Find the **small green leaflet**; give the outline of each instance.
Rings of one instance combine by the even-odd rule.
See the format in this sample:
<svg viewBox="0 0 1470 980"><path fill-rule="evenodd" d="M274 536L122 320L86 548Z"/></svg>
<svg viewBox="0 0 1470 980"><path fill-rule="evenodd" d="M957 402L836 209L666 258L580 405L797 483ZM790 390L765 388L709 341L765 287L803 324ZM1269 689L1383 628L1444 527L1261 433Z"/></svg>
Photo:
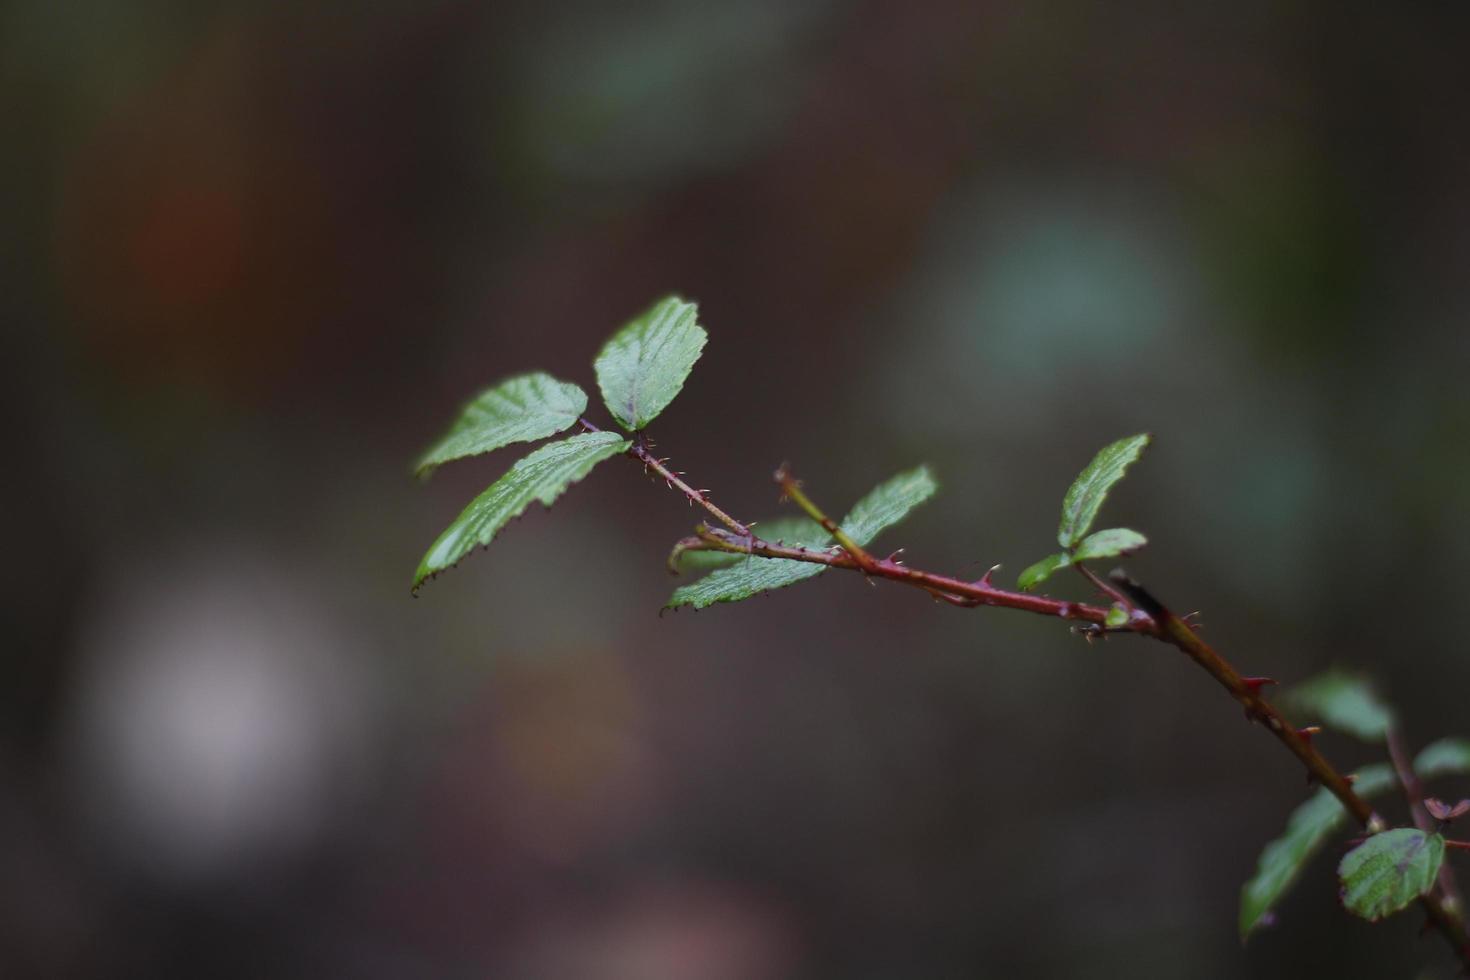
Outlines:
<svg viewBox="0 0 1470 980"><path fill-rule="evenodd" d="M1130 619L1130 614L1128 609L1118 604L1113 604L1109 609L1104 620L1104 626L1111 628L1119 628L1126 625Z"/></svg>
<svg viewBox="0 0 1470 980"><path fill-rule="evenodd" d="M705 346L707 334L696 321L697 306L671 295L659 301L641 315L627 324L608 341L595 360L598 383L608 409L622 427L631 432L644 428L666 408L678 394Z"/></svg>
<svg viewBox="0 0 1470 980"><path fill-rule="evenodd" d="M823 564L751 556L675 591L667 606L672 608L688 604L700 609L719 602L735 602L816 576L828 568ZM841 523L842 529L860 546L865 547L884 530L903 520L912 509L932 496L937 486L927 468L922 466L886 481L859 501ZM823 549L831 543L824 537L807 546ZM770 540L769 532L758 527L757 531L763 539ZM787 544L808 544L803 540L787 540Z"/></svg>
<svg viewBox="0 0 1470 980"><path fill-rule="evenodd" d="M1057 571L1072 564L1071 556L1066 553L1057 553L1046 557L1024 569L1018 577L1018 586L1025 591L1031 591L1050 577Z"/></svg>
<svg viewBox="0 0 1470 980"><path fill-rule="evenodd" d="M514 443L533 441L554 435L572 426L586 409L587 397L581 388L538 372L507 379L481 392L463 408L459 417L447 433L421 457L415 468L419 476L428 477L439 464L489 452Z"/></svg>
<svg viewBox="0 0 1470 980"><path fill-rule="evenodd" d="M1424 780L1447 775L1458 775L1470 772L1470 742L1463 738L1449 737L1432 743L1420 752L1414 763L1415 772Z"/></svg>
<svg viewBox="0 0 1470 980"><path fill-rule="evenodd" d="M858 502L841 521L840 528L860 546L865 547L885 529L902 521L914 507L928 500L937 490L937 485L927 467L921 466L890 479L877 487Z"/></svg>
<svg viewBox="0 0 1470 980"><path fill-rule="evenodd" d="M520 460L503 476L473 500L433 544L423 558L415 575L413 588L416 592L426 579L454 565L478 545L487 545L508 522L521 514L533 500L549 506L573 483L581 479L598 463L627 450L631 444L616 433L596 432L581 434L544 446Z"/></svg>
<svg viewBox="0 0 1470 980"><path fill-rule="evenodd" d="M1125 528L1116 528L1093 533L1081 541L1075 550L1050 555L1023 570L1018 577L1019 587L1025 591L1031 591L1061 569L1085 561L1116 557L1134 552L1147 544L1147 540L1141 533Z"/></svg>
<svg viewBox="0 0 1470 980"><path fill-rule="evenodd" d="M781 517L756 524L751 528L757 537L769 543L816 548L824 548L832 543L829 535L818 525L803 515ZM707 550L685 550L678 557L678 568L680 572L705 571L726 567L740 562L767 560L745 554L711 549Z"/></svg>
<svg viewBox="0 0 1470 980"><path fill-rule="evenodd" d="M1377 743L1384 741L1393 722L1393 713L1377 696L1366 679L1343 670L1333 669L1293 687L1283 695L1282 701L1291 709L1321 721L1325 726L1351 735L1366 742Z"/></svg>
<svg viewBox="0 0 1470 980"><path fill-rule="evenodd" d="M1075 548L1090 529L1100 508L1112 487L1122 479L1128 466L1137 460L1152 438L1149 434L1139 434L1113 443L1103 448L1075 480L1064 498L1058 536L1059 544L1066 549Z"/></svg>
<svg viewBox="0 0 1470 980"><path fill-rule="evenodd" d="M1340 801L1325 788L1320 788L1291 814L1285 833L1268 844L1261 853L1256 873L1242 888L1238 930L1243 941L1257 927L1295 881L1304 867L1321 849L1333 833L1346 822L1348 815ZM1392 768L1386 765L1370 765L1359 771L1354 790L1365 799L1383 793L1395 784Z"/></svg>
<svg viewBox="0 0 1470 980"><path fill-rule="evenodd" d="M716 603L739 601L761 593L785 587L815 576L827 570L827 565L792 560L744 556L746 560L718 570L691 584L677 588L665 608L676 608L686 604L701 609Z"/></svg>
<svg viewBox="0 0 1470 980"><path fill-rule="evenodd" d="M1133 530L1124 528L1115 528L1092 533L1082 540L1071 554L1073 563L1117 557L1135 552L1148 544L1145 536Z"/></svg>
<svg viewBox="0 0 1470 980"><path fill-rule="evenodd" d="M1427 891L1433 885L1444 857L1445 845L1443 836L1409 828L1401 828L1374 835L1346 854L1338 866L1342 902L1347 910L1371 922L1401 910Z"/></svg>

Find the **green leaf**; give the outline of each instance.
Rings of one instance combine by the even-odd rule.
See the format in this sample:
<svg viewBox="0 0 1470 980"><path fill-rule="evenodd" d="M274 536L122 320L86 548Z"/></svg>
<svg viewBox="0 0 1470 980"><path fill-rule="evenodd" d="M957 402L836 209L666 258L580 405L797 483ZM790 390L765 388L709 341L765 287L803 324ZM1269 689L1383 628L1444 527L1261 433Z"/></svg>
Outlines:
<svg viewBox="0 0 1470 980"><path fill-rule="evenodd" d="M781 517L756 524L752 528L757 537L769 543L818 548L824 548L831 543L831 538L822 527L803 515ZM687 550L678 556L678 567L681 572L692 571L705 571L726 567L741 562L752 560L752 556L740 553L715 550Z"/></svg>
<svg viewBox="0 0 1470 980"><path fill-rule="evenodd" d="M1415 772L1424 780L1446 775L1459 775L1470 772L1470 742L1462 738L1453 737L1442 739L1431 744L1421 751L1414 762Z"/></svg>
<svg viewBox="0 0 1470 980"><path fill-rule="evenodd" d="M1032 591L1057 571L1072 564L1072 559L1070 555L1065 553L1058 553L1046 557L1023 570L1018 577L1018 586L1025 591Z"/></svg>
<svg viewBox="0 0 1470 980"><path fill-rule="evenodd" d="M1351 913L1374 922L1405 908L1433 885L1444 857L1445 843L1441 834L1428 834L1415 828L1401 828L1374 835L1346 854L1340 863L1338 869L1343 904Z"/></svg>
<svg viewBox="0 0 1470 980"><path fill-rule="evenodd" d="M534 441L556 434L572 426L586 409L587 396L581 388L539 372L511 378L481 392L463 408L459 417L445 435L423 455L416 465L418 476L428 477L437 466L446 462L489 452L514 443Z"/></svg>
<svg viewBox="0 0 1470 980"><path fill-rule="evenodd" d="M659 301L641 315L627 324L606 343L595 362L598 383L609 411L625 430L634 431L644 428L668 406L680 391L706 343L707 333L696 322L697 306L673 295Z"/></svg>
<svg viewBox="0 0 1470 980"><path fill-rule="evenodd" d="M698 609L720 602L736 602L813 577L828 569L824 564L751 556L734 556L747 559L718 570L698 581L677 589L666 605L670 608L688 604ZM843 529L859 546L866 546L884 530L903 520L912 509L932 496L938 487L927 468L922 466L885 481L860 500L840 523ZM829 547L831 540L823 531L820 538L804 533L787 540L787 544L803 545L819 550ZM758 535L768 541L772 540L769 527L757 526ZM813 529L817 526L802 518L803 522Z"/></svg>
<svg viewBox="0 0 1470 980"><path fill-rule="evenodd" d="M521 514L533 500L549 506L573 483L583 478L598 463L627 450L631 444L616 433L597 432L581 434L544 446L520 460L503 476L473 500L433 544L423 558L414 578L414 591L418 589L426 579L456 564L477 545L487 545L508 522Z"/></svg>
<svg viewBox="0 0 1470 980"><path fill-rule="evenodd" d="M881 484L861 499L848 513L840 523L841 529L860 546L867 546L883 531L903 520L913 508L929 499L937 491L937 485L927 467L922 466L898 475Z"/></svg>
<svg viewBox="0 0 1470 980"><path fill-rule="evenodd" d="M1112 487L1122 479L1128 466L1137 460L1152 438L1149 434L1141 434L1117 441L1103 448L1077 478L1069 489L1064 499L1058 539L1063 548L1070 549L1076 547L1090 529L1100 508Z"/></svg>
<svg viewBox="0 0 1470 980"><path fill-rule="evenodd" d="M1072 554L1072 563L1116 557L1137 551L1147 544L1147 540L1141 533L1125 528L1115 528L1092 533L1080 542Z"/></svg>
<svg viewBox="0 0 1470 980"><path fill-rule="evenodd" d="M1370 743L1383 742L1393 722L1393 712L1378 698L1366 678L1334 668L1284 692L1282 702L1290 708L1320 721L1325 725Z"/></svg>
<svg viewBox="0 0 1470 980"><path fill-rule="evenodd" d="M740 601L761 593L785 587L816 576L827 570L825 564L749 556L736 556L744 559L733 565L720 569L697 581L676 590L667 604L668 609L688 604L699 610L715 603Z"/></svg>
<svg viewBox="0 0 1470 980"><path fill-rule="evenodd" d="M1285 833L1265 847L1260 857L1256 873L1242 888L1239 921L1240 936L1243 940L1262 923L1274 905L1283 897L1310 859L1318 853L1333 833L1346 822L1348 815L1339 800L1326 788L1321 788L1291 814ZM1394 773L1388 765L1371 765L1360 770L1353 789L1365 799L1384 792L1395 785Z"/></svg>
<svg viewBox="0 0 1470 980"><path fill-rule="evenodd" d="M1126 608L1117 604L1113 604L1110 608L1104 620L1104 625L1111 628L1118 628L1127 624L1130 619L1130 613Z"/></svg>

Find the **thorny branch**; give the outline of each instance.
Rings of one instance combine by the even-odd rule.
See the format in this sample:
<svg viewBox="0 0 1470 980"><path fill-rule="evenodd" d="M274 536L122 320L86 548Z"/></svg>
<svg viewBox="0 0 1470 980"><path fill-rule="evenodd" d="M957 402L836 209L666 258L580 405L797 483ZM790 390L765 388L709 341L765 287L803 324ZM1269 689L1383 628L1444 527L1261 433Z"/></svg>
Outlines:
<svg viewBox="0 0 1470 980"><path fill-rule="evenodd" d="M1388 826L1352 788L1353 776L1340 773L1312 744L1318 728L1296 728L1260 693L1272 678L1244 676L1199 636L1198 631L1119 569L1105 582L1083 568L1083 574L1104 594L1119 601L1129 610L1129 619L1122 627L1104 627L1108 608L998 588L990 582L994 568L973 582L912 568L892 558L879 559L864 551L810 500L784 465L774 476L784 493L839 542L829 550L767 542L711 502L706 490L695 490L649 452L648 443L640 437L627 453L710 514L724 527L699 525L694 536L679 541L670 557L671 570L683 550L714 550L824 564L922 589L937 599L961 607L988 606L1016 609L1082 623L1080 630L1089 637L1127 631L1173 645L1206 671L1241 704L1249 721L1260 723L1307 768L1308 780L1324 785L1371 835ZM1442 933L1470 973L1470 945L1454 885L1446 870L1437 889L1419 898L1431 924ZM1417 781L1404 782L1416 823L1422 815ZM581 424L591 432L597 429L584 420ZM1402 781L1406 772L1395 759Z"/></svg>

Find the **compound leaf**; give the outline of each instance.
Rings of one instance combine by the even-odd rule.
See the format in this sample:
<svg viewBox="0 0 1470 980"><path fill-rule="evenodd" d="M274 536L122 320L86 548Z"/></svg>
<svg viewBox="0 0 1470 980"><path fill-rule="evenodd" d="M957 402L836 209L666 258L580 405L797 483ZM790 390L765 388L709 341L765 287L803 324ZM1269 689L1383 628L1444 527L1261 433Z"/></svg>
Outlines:
<svg viewBox="0 0 1470 980"><path fill-rule="evenodd" d="M1064 549L1074 548L1088 532L1111 488L1122 479L1128 466L1137 460L1152 438L1149 434L1139 434L1115 442L1103 448L1076 479L1065 495L1058 535L1059 542Z"/></svg>
<svg viewBox="0 0 1470 980"><path fill-rule="evenodd" d="M1286 705L1321 722L1326 726L1371 743L1382 743L1394 721L1392 712L1376 695L1370 683L1364 677L1334 668L1296 686L1285 693L1282 700Z"/></svg>
<svg viewBox="0 0 1470 980"><path fill-rule="evenodd" d="M1470 741L1456 737L1448 737L1432 743L1420 752L1414 763L1415 772L1424 780L1446 775L1458 775L1470 772Z"/></svg>
<svg viewBox="0 0 1470 980"><path fill-rule="evenodd" d="M533 500L549 506L572 484L581 479L598 463L627 450L631 444L616 433L596 432L581 434L544 446L520 460L503 476L473 500L433 544L423 558L414 578L414 591L418 589L426 579L456 564L477 545L487 545L508 522L521 514Z"/></svg>
<svg viewBox="0 0 1470 980"><path fill-rule="evenodd" d="M1434 883L1444 856L1445 839L1437 833L1429 834L1414 828L1402 828L1375 834L1346 854L1338 866L1342 902L1347 910L1372 922L1401 910L1427 891Z"/></svg>
<svg viewBox="0 0 1470 980"><path fill-rule="evenodd" d="M610 338L596 358L595 365L599 386L609 411L623 428L631 432L644 428L667 407L678 394L705 346L707 334L696 321L697 306L673 295L660 300Z"/></svg>
<svg viewBox="0 0 1470 980"><path fill-rule="evenodd" d="M1112 558L1132 553L1147 545L1147 538L1138 532L1124 528L1113 528L1092 533L1081 541L1071 555L1074 562Z"/></svg>
<svg viewBox="0 0 1470 980"><path fill-rule="evenodd" d="M1046 557L1024 569L1018 577L1018 586L1025 591L1031 591L1041 584L1058 570L1072 565L1072 557L1066 553L1057 553Z"/></svg>
<svg viewBox="0 0 1470 980"><path fill-rule="evenodd" d="M1242 940L1266 920L1273 906L1283 897L1305 866L1322 848L1333 833L1346 822L1348 815L1340 801L1325 788L1321 788L1291 814L1284 834L1267 845L1261 853L1256 874L1242 887L1239 920L1239 930ZM1394 773L1388 765L1370 765L1359 771L1354 790L1365 799L1390 789L1395 783Z"/></svg>
<svg viewBox="0 0 1470 980"><path fill-rule="evenodd" d="M427 477L440 465L446 462L489 452L514 443L534 441L556 434L572 426L586 409L587 396L580 387L538 372L507 379L481 392L463 407L460 415L445 435L420 458L415 468L418 476Z"/></svg>

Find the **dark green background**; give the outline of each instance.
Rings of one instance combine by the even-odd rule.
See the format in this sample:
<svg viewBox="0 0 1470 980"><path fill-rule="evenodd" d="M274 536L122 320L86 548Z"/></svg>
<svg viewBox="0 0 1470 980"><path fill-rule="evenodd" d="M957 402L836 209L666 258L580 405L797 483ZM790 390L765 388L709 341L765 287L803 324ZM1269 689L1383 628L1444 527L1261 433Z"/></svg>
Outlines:
<svg viewBox="0 0 1470 980"><path fill-rule="evenodd" d="M656 616L672 585L661 560L695 518L678 497L616 460L412 601L408 580L426 545L514 454L452 466L421 487L408 466L478 385L533 368L593 387L591 357L612 329L669 290L698 300L712 339L684 394L653 428L660 450L740 516L778 512L770 470L787 459L836 513L892 472L931 462L943 492L884 540L925 568L1017 571L1053 548L1057 505L1068 481L1102 443L1148 429L1157 443L1104 511L1154 542L1129 568L1179 609L1202 608L1207 637L1245 670L1292 680L1335 662L1369 669L1403 710L1412 740L1467 733L1464 585L1470 558L1470 400L1466 394L1470 174L1465 125L1470 16L1463 4L697 3L19 3L0 8L0 405L5 417L3 682L0 686L0 960L5 976L240 977L766 978L1451 976L1440 941L1416 941L1417 911L1373 928L1340 912L1326 858L1280 909L1281 924L1241 948L1234 931L1238 887L1306 789L1300 769L1175 651L1124 639L1089 648L1058 624L1004 611L965 612L840 574L739 606ZM1329 756L1351 767L1372 753L1325 735Z"/></svg>

